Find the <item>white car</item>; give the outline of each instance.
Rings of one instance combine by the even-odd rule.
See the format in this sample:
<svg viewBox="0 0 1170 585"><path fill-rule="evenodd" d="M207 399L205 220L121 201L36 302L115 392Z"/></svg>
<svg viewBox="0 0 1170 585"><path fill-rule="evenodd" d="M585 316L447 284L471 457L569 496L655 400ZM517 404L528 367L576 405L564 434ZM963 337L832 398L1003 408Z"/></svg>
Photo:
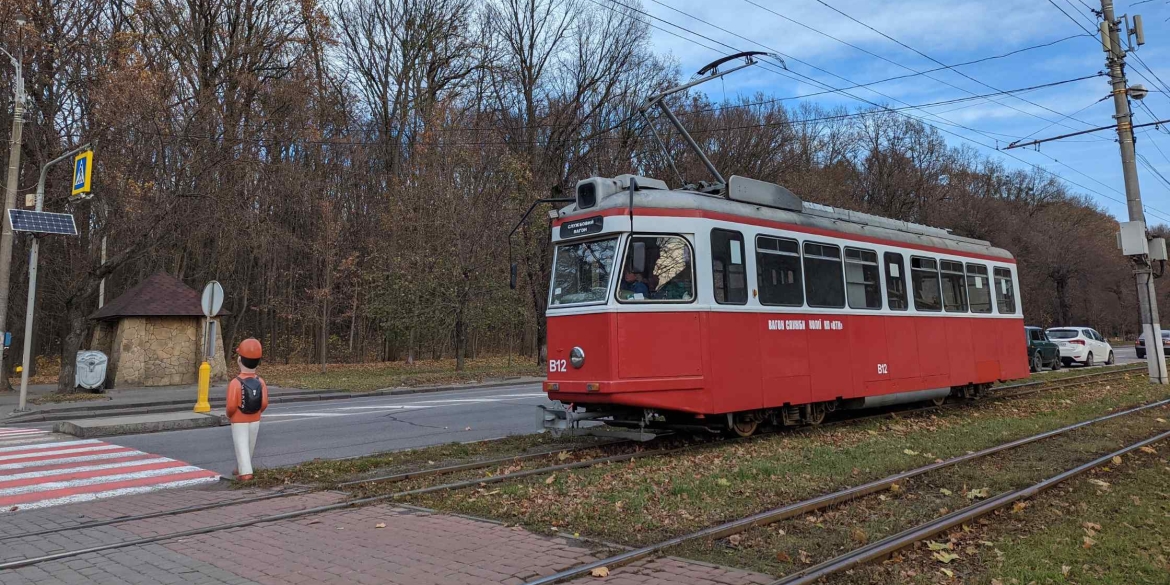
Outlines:
<svg viewBox="0 0 1170 585"><path fill-rule="evenodd" d="M1088 366L1096 365L1103 360L1106 365L1112 365L1115 360L1112 348L1105 338L1093 329L1085 327L1058 327L1046 330L1046 334L1050 340L1056 343L1059 349L1062 361L1066 365L1070 365L1075 362Z"/></svg>

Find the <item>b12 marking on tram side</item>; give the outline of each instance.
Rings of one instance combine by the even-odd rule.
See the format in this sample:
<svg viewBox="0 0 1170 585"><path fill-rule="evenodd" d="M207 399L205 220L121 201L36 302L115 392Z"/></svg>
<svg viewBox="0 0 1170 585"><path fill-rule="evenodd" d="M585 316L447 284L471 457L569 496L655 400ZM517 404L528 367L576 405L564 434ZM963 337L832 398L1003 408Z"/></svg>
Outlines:
<svg viewBox="0 0 1170 585"><path fill-rule="evenodd" d="M819 319L799 320L768 320L768 329L773 331L814 330L826 330L839 331L844 329L843 322L839 320Z"/></svg>
<svg viewBox="0 0 1170 585"><path fill-rule="evenodd" d="M567 364L567 360L562 359L558 360L549 360L549 373L566 372Z"/></svg>
<svg viewBox="0 0 1170 585"><path fill-rule="evenodd" d="M877 373L881 375L885 375L889 373L888 370L888 364L877 364Z"/></svg>

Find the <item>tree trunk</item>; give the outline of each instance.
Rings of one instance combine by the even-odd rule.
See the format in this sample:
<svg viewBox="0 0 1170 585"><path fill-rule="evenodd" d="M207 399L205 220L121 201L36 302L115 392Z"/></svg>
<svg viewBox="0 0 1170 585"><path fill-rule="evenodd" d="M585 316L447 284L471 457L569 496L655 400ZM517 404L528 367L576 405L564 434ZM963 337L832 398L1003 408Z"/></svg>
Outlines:
<svg viewBox="0 0 1170 585"><path fill-rule="evenodd" d="M63 394L72 392L75 387L75 368L76 356L81 347L84 336L87 329L87 322L86 315L71 303L68 303L67 310L69 328L62 341L61 364L57 392Z"/></svg>

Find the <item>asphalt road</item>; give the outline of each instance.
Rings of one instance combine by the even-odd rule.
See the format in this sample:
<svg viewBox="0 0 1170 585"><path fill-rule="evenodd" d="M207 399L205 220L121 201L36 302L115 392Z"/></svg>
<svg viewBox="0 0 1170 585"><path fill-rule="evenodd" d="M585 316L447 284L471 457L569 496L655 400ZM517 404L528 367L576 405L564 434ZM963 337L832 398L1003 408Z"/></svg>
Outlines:
<svg viewBox="0 0 1170 585"><path fill-rule="evenodd" d="M467 442L537 432L536 405L551 405L537 383L482 389L472 389L414 395L272 405L264 415L254 463L261 467L288 466L318 458L335 459L455 442ZM111 442L175 459L228 475L235 465L229 427L212 428L115 437ZM1139 363L1134 347L1130 344L1113 347L1117 364ZM1074 365L1069 369L1087 369Z"/></svg>
<svg viewBox="0 0 1170 585"><path fill-rule="evenodd" d="M334 459L366 455L380 452L455 442L467 442L536 432L536 405L551 405L537 383L521 385L401 396L272 405L263 416L253 464L260 467L288 466L317 458ZM176 459L227 475L235 466L229 427L222 427L116 437L111 440L117 444Z"/></svg>

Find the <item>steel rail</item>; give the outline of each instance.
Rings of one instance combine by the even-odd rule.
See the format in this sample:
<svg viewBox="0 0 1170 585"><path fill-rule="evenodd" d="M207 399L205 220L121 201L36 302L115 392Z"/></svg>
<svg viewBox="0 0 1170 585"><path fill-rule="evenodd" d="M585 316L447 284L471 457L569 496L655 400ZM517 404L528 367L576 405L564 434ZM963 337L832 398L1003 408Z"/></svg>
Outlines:
<svg viewBox="0 0 1170 585"><path fill-rule="evenodd" d="M127 522L196 512L230 506L300 495L316 491L311 489L301 489L237 499L227 502L220 502L190 506L177 509L160 511L130 516L121 516L105 519L31 532L7 535L0 535L0 542L14 539L41 536L60 532L85 529L123 523Z"/></svg>
<svg viewBox="0 0 1170 585"><path fill-rule="evenodd" d="M1170 405L1170 398L1106 415L962 455L859 485L766 511L663 541L575 567L528 582L524 585L547 585L590 574L595 569L603 567L612 568L642 559L665 549L697 539L719 538L735 534L756 526L762 526L852 500L887 489L894 484L911 478L1059 435L1094 424L1157 407Z"/></svg>
<svg viewBox="0 0 1170 585"><path fill-rule="evenodd" d="M769 585L807 585L829 576L894 553L921 540L938 534L987 514L1003 508L1017 501L1032 497L1061 483L1077 477L1120 456L1141 448L1170 438L1169 430L1098 458L1023 489L1004 493L991 499L961 509L931 521L875 542L825 562L774 581Z"/></svg>
<svg viewBox="0 0 1170 585"><path fill-rule="evenodd" d="M752 437L700 443L664 450L649 450L527 470L496 476L439 485L375 497L387 499L418 495L516 479L564 470L581 468L609 462L619 462L649 456L663 455L698 447L722 444L739 440L757 438L761 435ZM193 506L132 516L126 516L20 534L0 536L0 542L17 538L30 537L188 513L310 493L321 490L307 488L251 498ZM394 482L485 468L497 465L551 456L566 450L552 450L543 452L526 454L410 472L339 482L331 487L348 487L366 484ZM1136 367L1074 376L1051 380L1041 380L991 388L992 391L1021 387L1057 385L996 398L1014 398L1045 390L1057 389L1090 382L1084 379L1115 375L1145 369ZM885 412L834 421L821 426L851 423L897 414L911 414L943 408L941 405L902 411ZM617 441L567 450L571 452L625 444L630 441ZM100 546L115 548L131 544L111 543ZM366 502L365 498L334 504L343 507L349 502ZM320 510L313 508L302 511L313 514L334 509ZM217 530L234 528L234 525L222 525L222 528L208 527ZM161 538L181 537L184 535L162 535ZM7 564L0 564L0 570L7 568ZM256 522L271 521L264 517ZM76 553L95 552L88 550Z"/></svg>
<svg viewBox="0 0 1170 585"><path fill-rule="evenodd" d="M0 535L0 542L9 540L91 528L155 518L178 515L238 505L311 493L332 487L346 487L369 483L392 483L406 480L490 467L496 465L555 455L562 452L575 452L594 448L625 444L627 441L620 440L569 449L552 450L442 467L342 482L323 488L302 488L248 498L242 498L229 501L197 505L136 515L128 515L25 533L5 535Z"/></svg>

